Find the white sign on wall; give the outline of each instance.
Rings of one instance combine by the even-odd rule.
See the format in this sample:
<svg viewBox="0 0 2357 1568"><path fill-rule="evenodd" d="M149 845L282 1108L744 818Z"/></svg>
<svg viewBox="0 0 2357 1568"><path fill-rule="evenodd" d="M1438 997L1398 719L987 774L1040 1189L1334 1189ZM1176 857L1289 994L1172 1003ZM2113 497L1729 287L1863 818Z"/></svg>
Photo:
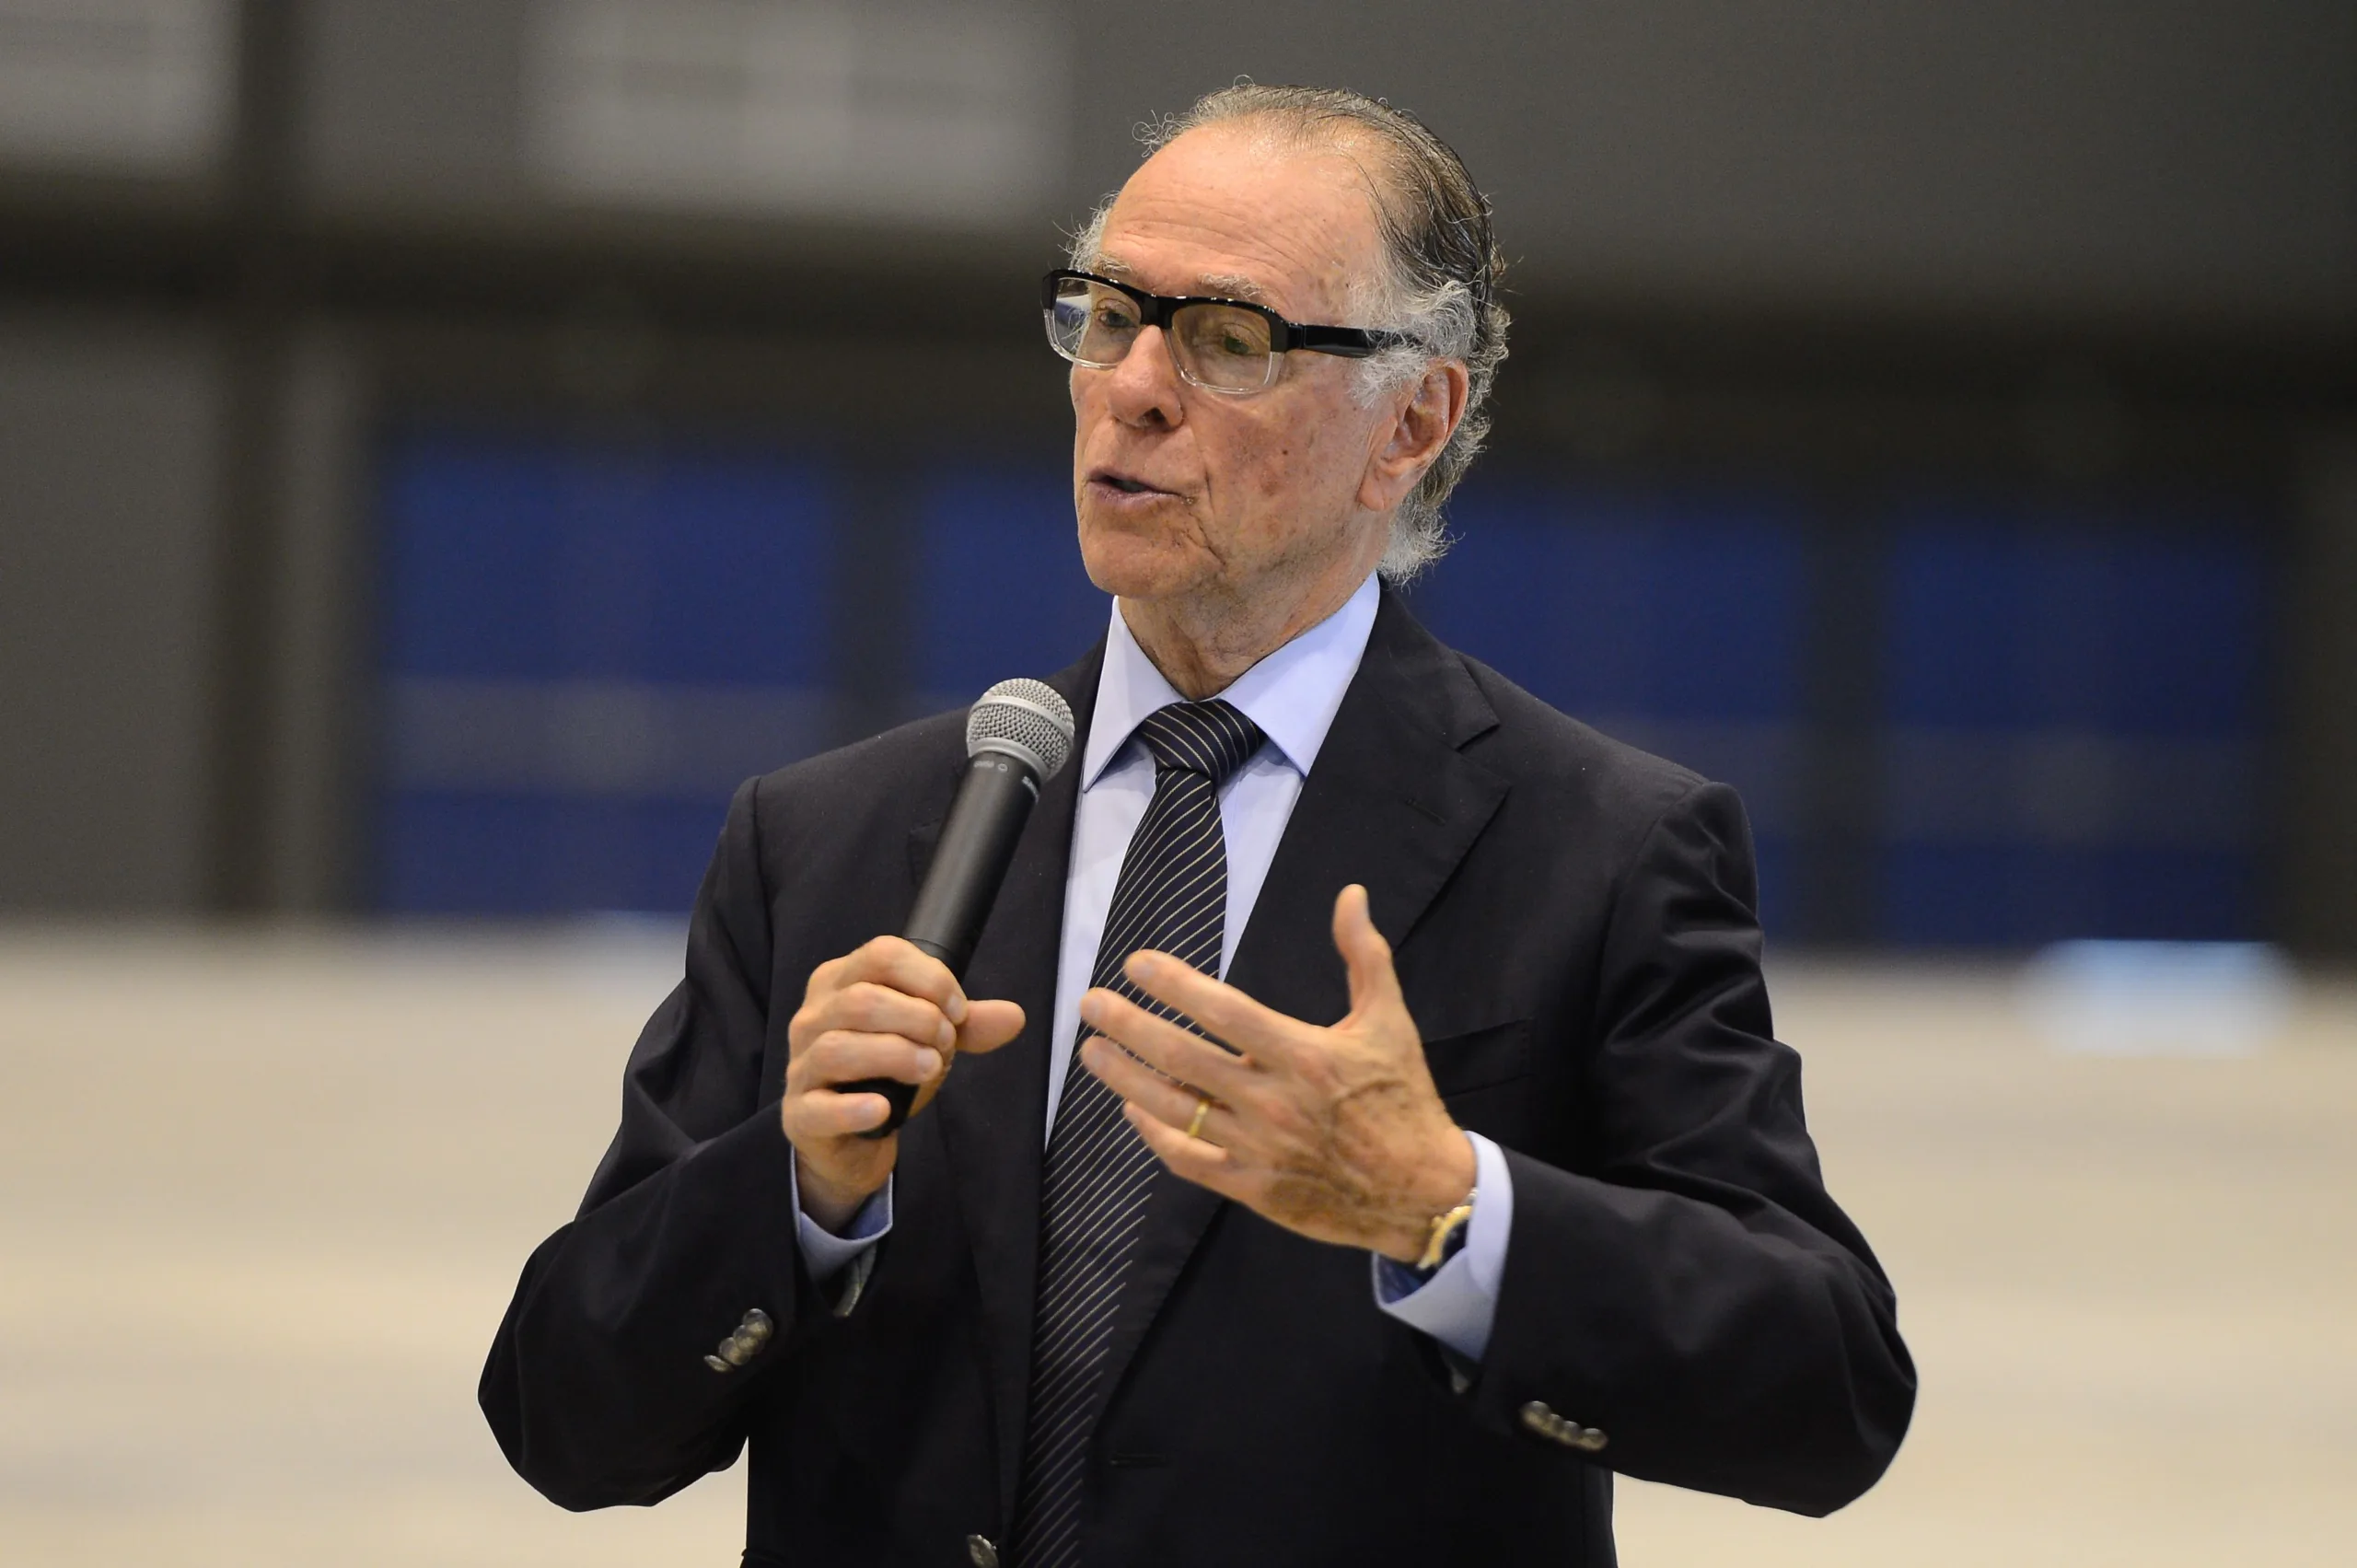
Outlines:
<svg viewBox="0 0 2357 1568"><path fill-rule="evenodd" d="M527 110L531 157L543 180L559 194L627 204L969 223L1027 214L1061 173L1066 99L1061 30L1041 12L986 3L808 0L538 0L528 65Z"/></svg>
<svg viewBox="0 0 2357 1568"><path fill-rule="evenodd" d="M181 175L199 172L218 160L228 136L235 83L236 17L233 0L0 0L0 163L102 173Z"/></svg>

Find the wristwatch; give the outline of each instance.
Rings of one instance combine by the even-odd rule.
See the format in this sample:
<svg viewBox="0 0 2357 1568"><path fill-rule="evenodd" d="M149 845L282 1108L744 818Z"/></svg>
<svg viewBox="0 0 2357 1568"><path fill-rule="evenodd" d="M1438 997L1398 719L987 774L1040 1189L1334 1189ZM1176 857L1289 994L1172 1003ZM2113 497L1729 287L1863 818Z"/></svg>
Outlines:
<svg viewBox="0 0 2357 1568"><path fill-rule="evenodd" d="M1463 1247L1469 1234L1469 1225L1478 1194L1477 1187L1457 1206L1432 1218L1424 1251L1411 1267L1421 1278L1428 1280Z"/></svg>

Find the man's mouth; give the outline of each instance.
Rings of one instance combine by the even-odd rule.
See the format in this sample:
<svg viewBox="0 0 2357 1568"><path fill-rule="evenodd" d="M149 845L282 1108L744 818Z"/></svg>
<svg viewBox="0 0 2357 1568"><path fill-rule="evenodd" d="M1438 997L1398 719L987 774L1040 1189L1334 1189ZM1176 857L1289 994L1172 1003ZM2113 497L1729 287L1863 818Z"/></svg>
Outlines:
<svg viewBox="0 0 2357 1568"><path fill-rule="evenodd" d="M1134 477L1108 470L1097 470L1090 475L1091 482L1123 494L1139 495L1156 495L1171 494Z"/></svg>

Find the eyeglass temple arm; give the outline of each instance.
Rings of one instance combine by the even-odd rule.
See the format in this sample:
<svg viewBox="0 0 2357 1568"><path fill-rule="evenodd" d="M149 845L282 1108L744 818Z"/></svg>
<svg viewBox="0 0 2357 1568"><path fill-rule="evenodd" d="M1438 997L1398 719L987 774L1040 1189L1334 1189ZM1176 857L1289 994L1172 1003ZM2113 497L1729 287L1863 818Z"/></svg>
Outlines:
<svg viewBox="0 0 2357 1568"><path fill-rule="evenodd" d="M1354 328L1310 325L1292 327L1292 342L1285 345L1289 349L1303 349L1340 357L1364 358L1388 348L1411 343L1406 335L1395 332Z"/></svg>

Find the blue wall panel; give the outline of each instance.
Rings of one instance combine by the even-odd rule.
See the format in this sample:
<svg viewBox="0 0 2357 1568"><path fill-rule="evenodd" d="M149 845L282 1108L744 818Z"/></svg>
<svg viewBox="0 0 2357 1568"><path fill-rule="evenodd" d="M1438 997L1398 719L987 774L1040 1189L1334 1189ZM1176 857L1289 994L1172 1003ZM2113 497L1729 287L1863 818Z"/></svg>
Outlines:
<svg viewBox="0 0 2357 1568"><path fill-rule="evenodd" d="M1013 676L1045 677L1073 663L1105 633L1111 600L1090 583L1080 560L1069 477L1061 471L980 466L938 473L923 493L914 597L918 632L913 684L928 706L963 705L995 681Z"/></svg>
<svg viewBox="0 0 2357 1568"><path fill-rule="evenodd" d="M1550 703L1575 715L1681 720L1789 721L1797 708L1805 559L1789 513L1756 498L1629 494L1507 486L1469 486L1450 514L1458 542L1414 592L1413 606L1437 635L1494 667Z"/></svg>
<svg viewBox="0 0 2357 1568"><path fill-rule="evenodd" d="M713 683L807 685L823 680L830 638L823 610L831 563L832 490L821 468L779 454L648 447L634 450L430 432L397 442L388 459L385 509L387 668L396 674L540 679L603 678Z"/></svg>
<svg viewBox="0 0 2357 1568"><path fill-rule="evenodd" d="M1772 498L1473 483L1450 509L1457 543L1412 591L1412 607L1440 638L1480 659L1557 708L1737 788L1751 816L1760 866L1762 920L1773 924L1790 895L1796 821L1801 672L1806 558L1794 511Z"/></svg>
<svg viewBox="0 0 2357 1568"><path fill-rule="evenodd" d="M2016 842L1936 844L1900 842L1890 847L1886 861L1886 942L1903 947L2001 948L2088 937L2171 941L2247 940L2256 923L2253 860L2243 851L2126 846L2096 849Z"/></svg>
<svg viewBox="0 0 2357 1568"><path fill-rule="evenodd" d="M839 497L828 469L788 453L651 443L616 447L446 430L409 432L389 445L382 474L388 760L377 837L379 904L392 911L493 914L687 906L735 780L812 750L825 738L836 631L827 621ZM1898 517L1886 580L1879 938L1908 947L2011 947L2067 936L2241 937L2259 934L2269 553L2259 536L2230 517L2122 519L1943 504ZM1739 788L1753 817L1771 931L1798 859L1807 762L1802 670L1812 589L1802 509L1772 495L1585 488L1484 477L1453 508L1458 544L1411 596L1433 631L1567 712ZM1079 563L1066 477L1055 468L942 464L922 478L909 569L911 701L952 707L1008 675L1053 673L1101 636L1109 607Z"/></svg>
<svg viewBox="0 0 2357 1568"><path fill-rule="evenodd" d="M2066 519L2031 519L2010 525L1934 514L1903 524L1892 559L1890 715L1894 722L1956 726L2083 727L2118 733L2231 734L2247 732L2259 721L2265 611L2263 559L2246 535L2223 531L2182 536L2097 528Z"/></svg>
<svg viewBox="0 0 2357 1568"><path fill-rule="evenodd" d="M1890 756L1882 893L1887 938L1902 945L2003 947L2068 938L2247 939L2262 933L2258 869L2269 583L2267 555L2254 532L2234 517L2133 519L1945 505L1903 518L1891 553L1887 683ZM1947 760L1945 780L1898 764L1910 747ZM1983 808L1958 812L1956 801L1978 795Z"/></svg>
<svg viewBox="0 0 2357 1568"><path fill-rule="evenodd" d="M576 798L555 796L405 790L389 795L382 809L380 906L388 912L470 916L545 915L611 911L674 913L686 910L712 855L726 800L678 801Z"/></svg>
<svg viewBox="0 0 2357 1568"><path fill-rule="evenodd" d="M693 897L737 778L786 762L816 747L827 692L835 494L826 470L788 453L698 446L573 442L478 431L421 430L396 436L382 468L382 656L389 728L377 838L377 903L389 912L530 915L587 910L684 911Z"/></svg>

